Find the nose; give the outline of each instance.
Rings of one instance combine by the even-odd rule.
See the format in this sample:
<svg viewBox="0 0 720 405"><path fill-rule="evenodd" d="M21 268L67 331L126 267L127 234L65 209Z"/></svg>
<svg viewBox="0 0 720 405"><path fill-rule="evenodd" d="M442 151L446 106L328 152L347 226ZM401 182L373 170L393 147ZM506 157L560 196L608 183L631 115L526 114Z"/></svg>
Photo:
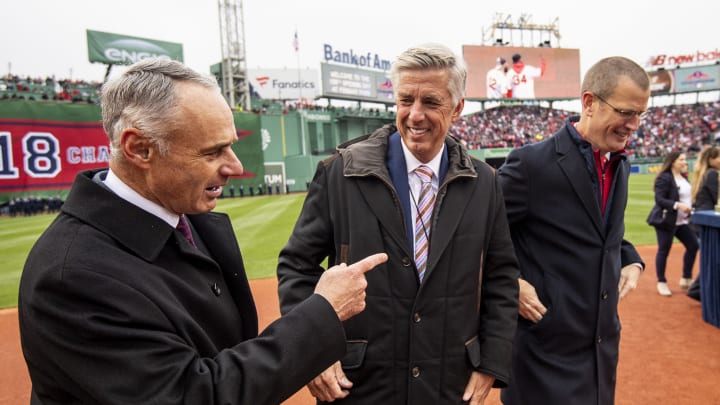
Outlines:
<svg viewBox="0 0 720 405"><path fill-rule="evenodd" d="M221 171L223 175L228 176L240 176L244 173L244 169L242 164L235 154L229 147L228 149L226 161L221 167Z"/></svg>
<svg viewBox="0 0 720 405"><path fill-rule="evenodd" d="M633 131L636 131L639 127L642 120L642 119L639 115L635 114L630 118L626 119L625 123L626 127L627 127Z"/></svg>
<svg viewBox="0 0 720 405"><path fill-rule="evenodd" d="M409 120L413 122L419 122L423 120L424 118L424 109L421 102L420 101L416 101L410 106Z"/></svg>

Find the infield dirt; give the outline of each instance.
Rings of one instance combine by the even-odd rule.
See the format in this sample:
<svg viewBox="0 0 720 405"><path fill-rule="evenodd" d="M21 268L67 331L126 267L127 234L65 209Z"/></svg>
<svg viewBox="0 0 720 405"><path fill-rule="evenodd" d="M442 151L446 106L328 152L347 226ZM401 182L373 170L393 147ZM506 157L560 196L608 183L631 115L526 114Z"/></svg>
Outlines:
<svg viewBox="0 0 720 405"><path fill-rule="evenodd" d="M672 298L663 297L657 294L654 261L656 246L642 246L638 249L648 268L641 278L639 287L620 303L619 310L623 326L617 382L616 405L672 404L677 405L720 405L720 329L703 321L701 315L701 304L685 296L677 284L680 277L683 246L675 243L668 259L668 284L673 293ZM0 401L0 405L28 404L31 385L21 351L16 309L0 310ZM279 316L276 279L271 278L250 281L258 310L261 330ZM307 390L303 388L283 405L307 405L315 403ZM498 390L493 390L484 405L500 405ZM698 272L699 256L695 266L694 277Z"/></svg>

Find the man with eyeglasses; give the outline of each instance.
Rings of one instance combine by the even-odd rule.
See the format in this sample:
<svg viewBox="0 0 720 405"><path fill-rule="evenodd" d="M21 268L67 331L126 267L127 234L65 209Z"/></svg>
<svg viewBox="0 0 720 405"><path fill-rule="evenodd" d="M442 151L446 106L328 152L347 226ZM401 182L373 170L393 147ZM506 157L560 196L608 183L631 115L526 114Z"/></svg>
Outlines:
<svg viewBox="0 0 720 405"><path fill-rule="evenodd" d="M619 300L635 288L644 265L637 251L624 237L624 213L627 201L630 165L625 154L624 147L646 113L650 92L648 75L641 66L624 57L610 57L601 60L588 70L581 87L581 116L569 119L564 127L545 141L513 150L498 172L503 191L515 250L521 269L518 326L514 341L511 380L501 394L504 405L548 404L579 405L613 405L621 328L617 308Z"/></svg>

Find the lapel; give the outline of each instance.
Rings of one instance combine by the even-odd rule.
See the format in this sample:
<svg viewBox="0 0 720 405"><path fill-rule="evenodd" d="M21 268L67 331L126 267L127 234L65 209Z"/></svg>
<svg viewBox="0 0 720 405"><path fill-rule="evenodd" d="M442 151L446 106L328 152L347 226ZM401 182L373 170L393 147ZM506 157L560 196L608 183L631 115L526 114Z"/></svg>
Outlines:
<svg viewBox="0 0 720 405"><path fill-rule="evenodd" d="M479 177L470 159L464 160L461 146L448 138L445 143L446 147L441 160L438 193L433 215L432 230L430 237L430 248L428 256L428 265L425 276L426 280L430 277L440 258L448 247L457 228L467 212L472 212L472 208L468 207L471 201L475 201L473 194L477 189L487 189L492 186L488 184L486 188L477 184ZM451 154L453 163L454 173L452 182L444 183L450 166Z"/></svg>
<svg viewBox="0 0 720 405"><path fill-rule="evenodd" d="M400 143L400 134L396 132L388 138L386 164L394 188L395 196L388 186L376 181L367 181L359 177L356 182L360 190L360 194L365 200L371 210L388 234L403 251L407 256L413 256L410 213L409 186L407 176L407 168ZM397 207L391 210L390 207ZM400 205L398 208L398 200Z"/></svg>
<svg viewBox="0 0 720 405"><path fill-rule="evenodd" d="M396 132L388 138L388 147L386 164L394 187L401 205L404 219L404 228L410 248L413 246L414 234L414 225L412 222L407 168L401 143L401 138L399 132Z"/></svg>
<svg viewBox="0 0 720 405"><path fill-rule="evenodd" d="M173 236L184 239L175 229L159 218L124 200L105 187L101 180L105 175L107 169L82 172L78 174L62 210L68 214L79 218L113 238L135 255L149 262L154 262L170 242ZM244 269L242 260L232 228L225 214L209 213L197 215L189 215L188 219L208 248L214 261L185 241L179 244L180 254L176 260L191 260L186 255L193 255L192 260L204 260L220 266L228 284L233 286L233 297L243 319L243 333L251 337L257 334L257 316Z"/></svg>
<svg viewBox="0 0 720 405"><path fill-rule="evenodd" d="M612 185L606 209L606 219L607 225L606 227L608 234L619 225L624 225L624 211L627 205L628 193L627 180L629 176L630 164L627 160L623 158L616 164L612 181Z"/></svg>
<svg viewBox="0 0 720 405"><path fill-rule="evenodd" d="M584 208L592 222L597 232L604 237L605 235L601 211L598 205L596 196L593 190L592 182L585 176L578 176L577 173L587 173L587 167L586 162L577 147L572 140L568 129L566 126L561 133L554 137L556 149L558 156L556 162L570 184L575 193L581 201Z"/></svg>
<svg viewBox="0 0 720 405"><path fill-rule="evenodd" d="M434 209L440 212L433 212L432 231L430 237L430 248L428 258L428 265L425 277L429 277L443 253L447 249L450 242L465 213L472 212L472 208L467 206L473 199L473 194L476 187L477 178L467 178L469 179L454 181L448 185L439 189L438 198ZM478 249L484 248L479 246Z"/></svg>

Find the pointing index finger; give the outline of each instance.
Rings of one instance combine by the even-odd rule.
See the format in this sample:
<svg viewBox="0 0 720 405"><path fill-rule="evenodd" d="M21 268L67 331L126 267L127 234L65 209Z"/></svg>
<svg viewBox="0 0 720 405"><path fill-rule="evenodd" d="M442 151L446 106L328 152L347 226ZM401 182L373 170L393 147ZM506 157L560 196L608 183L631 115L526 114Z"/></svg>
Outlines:
<svg viewBox="0 0 720 405"><path fill-rule="evenodd" d="M386 253L378 253L369 256L353 264L352 267L358 268L364 273L372 269L378 265L387 261L388 257Z"/></svg>

